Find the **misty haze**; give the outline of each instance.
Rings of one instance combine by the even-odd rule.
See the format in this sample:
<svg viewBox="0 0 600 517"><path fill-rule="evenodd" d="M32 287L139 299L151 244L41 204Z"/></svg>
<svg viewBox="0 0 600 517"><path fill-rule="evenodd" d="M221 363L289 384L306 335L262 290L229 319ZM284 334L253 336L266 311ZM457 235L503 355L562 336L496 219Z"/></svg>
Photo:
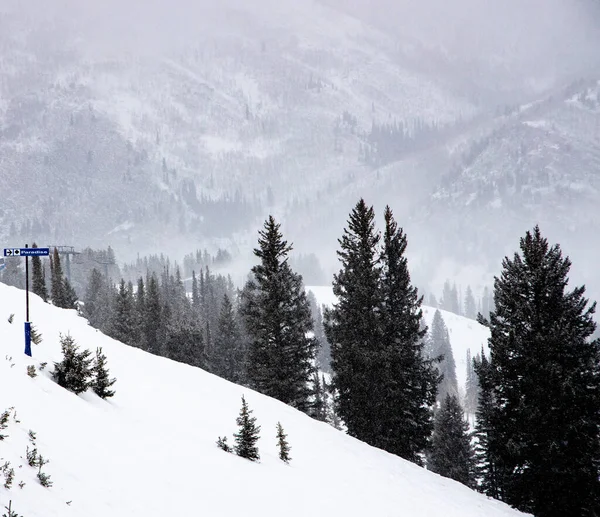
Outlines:
<svg viewBox="0 0 600 517"><path fill-rule="evenodd" d="M495 480L482 433L482 399L500 411L516 399L541 423L550 414L525 395L498 402L511 390L502 384L503 358L522 356L498 351L525 328L536 336L522 349L549 350L557 332L579 329L554 341L593 347L597 315L585 312L600 295L600 1L594 0L71 0L0 0L0 242L2 248L49 247L48 257L28 259L29 282L25 282L25 258L0 257L0 355L8 357L0 372L0 410L36 413L27 396L14 394L19 381L9 372L49 363L34 382L47 382L58 393L66 382L54 369L70 332L83 349L103 347L118 373L113 409L84 381L80 397L105 411L120 410L118 427L145 402L122 394L155 375L170 386L157 413L166 411L183 389L191 405L197 401L188 390L226 394L203 409L234 423L242 394L272 426L289 416L293 455L301 472L303 450L313 441L322 444L315 458L328 454L330 440L349 464L365 461L393 488L392 479L417 476L414 501L401 508L391 495L379 506L365 503L379 492L370 484L339 507L334 501L361 476L335 486L312 515L511 516L600 515L600 488L569 474L593 502L547 508L539 502L546 497ZM423 439L383 436L394 420L370 428L361 422L378 419L358 412L347 400L381 400L381 414L397 403L375 387L352 397L343 364L376 371L377 359L356 364L342 354L360 342L357 320L385 343L406 342L425 376L405 383L427 385L425 370L436 367L444 379L412 398L419 401L410 420ZM100 492L54 478L61 505L35 492L1 486L10 469L0 466L0 509L10 517L65 515L157 515L171 506L138 507L123 492L92 507ZM259 354L258 335L276 319L265 307L272 264L283 287L276 302L291 309L296 330L290 340L307 348L293 356L306 370L295 395L266 383L262 369L273 370L289 361ZM475 459L464 479L444 471L433 452L444 412L466 415L465 442ZM489 502L463 486L427 506L434 477L339 441L328 432L341 432L500 500ZM501 435L520 459L496 463L507 471L553 473L526 481L569 493L552 460L542 468L527 456L526 438L510 438ZM584 362L590 368L572 378L600 379L600 355L572 362L558 350L544 375L562 387L572 385L557 373ZM127 382L130 347L200 369L244 387L238 391L216 378L164 362L164 371L147 357ZM44 341L12 368L12 356L22 356L25 286L35 297L30 320ZM276 500L261 514L262 494L254 499L248 515L308 515L308 506L291 509ZM236 505L189 508L181 495L177 514L233 515ZM58 432L47 431L63 479L73 474ZM565 407L587 408L600 415L600 392L578 399L559 392ZM600 464L599 432L578 449L597 475ZM360 241L374 269L360 277L350 246ZM244 482L234 463L225 466L210 427L208 449L226 480L230 468ZM567 447L567 459L580 431L567 431L547 441ZM369 287L371 273L378 290L354 313L344 313ZM288 407L331 425L323 435ZM370 312L401 323L367 325L361 318ZM517 309L507 302L531 292L532 307ZM393 356L385 356L391 385L397 380ZM531 309L561 291L561 301ZM393 285L393 257L398 257L399 280ZM139 482L137 497L153 490ZM537 358L518 364L536 370ZM565 324L559 306L576 321ZM283 494L295 483L282 477ZM206 424L181 418L180 426ZM69 399L55 406L68 414ZM77 507L77 489L88 503ZM209 493L210 467L202 479ZM575 413L572 419L600 426ZM546 273L556 284L541 286ZM264 395L289 405L281 409ZM27 486L41 484L35 473ZM43 430L43 418L30 417ZM270 472L263 483L280 477ZM26 434L18 452L25 454Z"/></svg>

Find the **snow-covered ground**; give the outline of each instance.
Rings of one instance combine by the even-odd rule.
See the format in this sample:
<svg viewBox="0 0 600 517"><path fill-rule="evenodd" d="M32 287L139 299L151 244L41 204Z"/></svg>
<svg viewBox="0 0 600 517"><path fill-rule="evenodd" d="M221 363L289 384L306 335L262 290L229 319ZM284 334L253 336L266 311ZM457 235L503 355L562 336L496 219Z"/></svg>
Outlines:
<svg viewBox="0 0 600 517"><path fill-rule="evenodd" d="M12 489L6 490L0 482L0 509L12 501L13 509L22 517L113 517L194 516L323 516L500 517L520 514L499 503L396 457L366 445L279 402L223 380L204 371L147 354L106 337L73 311L57 309L32 296L30 317L43 336L43 343L33 346L33 359L23 355L24 292L0 283L0 411L14 406L18 422L12 417L0 447L0 465L9 460L17 473ZM82 348L103 347L112 374L117 377L115 398L103 401L90 392L78 397L55 384L50 377L53 361L60 360L59 333L70 333ZM243 394L262 427L260 445L261 463L253 463L217 449L215 442L218 436L228 435L231 441ZM51 476L52 488L43 488L36 479L36 470L28 466L25 457L28 429L36 432L39 452L51 462L42 469ZM284 465L277 457L274 428L279 420L290 437L292 464ZM26 367L48 361L48 366L35 379L27 376ZM7 322L11 313L15 314L13 323Z"/></svg>
<svg viewBox="0 0 600 517"><path fill-rule="evenodd" d="M467 350L470 350L473 358L481 351L482 345L487 354L488 349L488 345L487 341L490 335L489 330L475 321L455 314L447 311L441 310L441 314L449 332L451 344L456 365L457 380L459 385L459 389L464 392L466 380L466 368L467 363L466 358ZM306 289L313 292L319 305L332 305L337 300L332 291L331 286L308 286ZM428 306L423 306L423 314L426 323L430 329L436 309Z"/></svg>

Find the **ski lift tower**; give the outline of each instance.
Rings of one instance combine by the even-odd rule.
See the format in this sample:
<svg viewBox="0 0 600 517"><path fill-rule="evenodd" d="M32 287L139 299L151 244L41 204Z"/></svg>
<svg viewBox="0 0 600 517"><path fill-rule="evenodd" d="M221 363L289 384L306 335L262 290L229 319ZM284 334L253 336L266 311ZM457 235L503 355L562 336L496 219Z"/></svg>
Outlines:
<svg viewBox="0 0 600 517"><path fill-rule="evenodd" d="M70 283L71 281L71 272L70 257L73 256L80 255L80 252L77 252L73 246L55 245L51 245L47 247L51 249L51 253L53 255L55 248L60 256L65 256L65 269L67 278Z"/></svg>

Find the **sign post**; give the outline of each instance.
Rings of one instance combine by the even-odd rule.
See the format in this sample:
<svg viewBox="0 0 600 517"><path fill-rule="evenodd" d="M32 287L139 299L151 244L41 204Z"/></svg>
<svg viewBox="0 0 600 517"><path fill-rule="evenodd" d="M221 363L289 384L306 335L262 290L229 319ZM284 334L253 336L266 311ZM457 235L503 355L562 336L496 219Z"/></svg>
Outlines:
<svg viewBox="0 0 600 517"><path fill-rule="evenodd" d="M50 252L50 248L29 248L27 243L24 248L4 248L4 257L15 257L24 256L26 261L25 264L26 286L26 320L24 325L25 335L25 354L30 357L32 356L31 347L31 325L29 315L29 256L49 256Z"/></svg>

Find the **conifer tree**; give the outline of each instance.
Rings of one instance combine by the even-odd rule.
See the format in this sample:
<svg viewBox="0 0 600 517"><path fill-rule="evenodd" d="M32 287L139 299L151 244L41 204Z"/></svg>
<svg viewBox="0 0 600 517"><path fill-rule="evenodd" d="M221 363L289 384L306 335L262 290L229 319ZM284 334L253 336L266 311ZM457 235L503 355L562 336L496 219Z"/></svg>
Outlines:
<svg viewBox="0 0 600 517"><path fill-rule="evenodd" d="M422 314L422 297L419 297L417 288L412 286L406 257L407 239L402 228L398 228L390 208L386 207L384 214L385 226L381 263L382 268L381 287L383 304L381 312L382 346L379 357L372 360L375 379L372 404L377 408L379 431L374 445L416 463L421 463L421 457L433 429L433 418L432 409L437 392L438 376L432 361L424 357L424 339L426 328L421 328Z"/></svg>
<svg viewBox="0 0 600 517"><path fill-rule="evenodd" d="M331 371L331 350L330 345L325 335L323 324L323 316L322 311L313 292L309 290L307 296L311 309L312 318L314 323L314 336L318 343L318 349L316 359L319 370L330 373Z"/></svg>
<svg viewBox="0 0 600 517"><path fill-rule="evenodd" d="M494 441L500 438L495 434L492 425L493 398L491 376L491 366L482 348L481 355L474 362L474 367L480 387L477 406L475 432L476 440L475 454L477 469L477 474L479 485L478 489L490 497L500 499L500 483L499 479L500 467L500 462L496 455L497 448Z"/></svg>
<svg viewBox="0 0 600 517"><path fill-rule="evenodd" d="M437 369L441 378L437 394L437 400L440 405L448 394L458 396L458 386L456 374L456 367L450 342L449 333L439 309L434 314L431 331L428 354L430 358L435 360L441 358L437 365Z"/></svg>
<svg viewBox="0 0 600 517"><path fill-rule="evenodd" d="M333 386L337 393L337 412L344 422L350 435L371 444L375 443L379 433L377 408L373 402L378 373L372 362L381 354L382 333L380 317L383 303L381 288L381 270L377 253L380 237L375 228L373 210L361 198L349 216L348 225L339 241L340 248L337 252L342 268L334 277L333 290L338 302L325 312L325 333L331 345Z"/></svg>
<svg viewBox="0 0 600 517"><path fill-rule="evenodd" d="M192 271L192 306L196 314L200 314L200 294L198 282L195 271Z"/></svg>
<svg viewBox="0 0 600 517"><path fill-rule="evenodd" d="M32 292L37 295L41 297L45 302L48 300L48 294L45 279L45 271L44 267L42 263L42 259L38 256L32 256ZM37 244L33 243L32 248L38 248Z"/></svg>
<svg viewBox="0 0 600 517"><path fill-rule="evenodd" d="M460 482L471 488L475 485L475 464L474 453L469 433L469 426L464 417L463 412L456 396L447 394L441 407L436 413L434 430L427 460L427 468L433 472Z"/></svg>
<svg viewBox="0 0 600 517"><path fill-rule="evenodd" d="M101 346L96 351L96 355L95 362L92 369L93 378L91 384L92 389L100 398L105 399L114 396L115 392L109 389L117 382L115 378L110 378L106 363L106 356L103 354Z"/></svg>
<svg viewBox="0 0 600 517"><path fill-rule="evenodd" d="M51 299L53 304L58 307L65 308L67 305L66 294L64 291L64 282L62 268L59 254L57 248L54 248L53 254L50 259L51 279Z"/></svg>
<svg viewBox="0 0 600 517"><path fill-rule="evenodd" d="M161 305L158 283L156 276L151 275L147 283L147 290L145 294L145 313L143 317L144 335L144 339L146 346L146 350L154 354L159 354L161 349L160 336L160 330L163 323L162 318L163 309Z"/></svg>
<svg viewBox="0 0 600 517"><path fill-rule="evenodd" d="M219 448L226 452L231 452L231 448L229 444L227 442L227 438L226 436L224 437L218 437L218 439L216 443Z"/></svg>
<svg viewBox="0 0 600 517"><path fill-rule="evenodd" d="M213 350L213 357L211 358L212 372L226 379L236 383L241 383L246 368L245 359L245 355L237 322L236 323L235 313L229 297L225 294L223 298Z"/></svg>
<svg viewBox="0 0 600 517"><path fill-rule="evenodd" d="M444 283L442 295L440 302L440 308L447 311L452 312L453 303L452 296L452 287L449 280L446 280Z"/></svg>
<svg viewBox="0 0 600 517"><path fill-rule="evenodd" d="M111 315L111 320L110 329L108 333L111 337L126 344L132 344L135 330L135 323L133 311L134 301L133 294L122 278L118 290L115 295L113 304L114 308Z"/></svg>
<svg viewBox="0 0 600 517"><path fill-rule="evenodd" d="M466 370L465 403L465 409L466 413L471 415L475 414L477 408L479 395L479 385L477 376L474 367L475 363L480 361L481 359L479 355L474 359L472 359L470 349L468 349L466 359Z"/></svg>
<svg viewBox="0 0 600 517"><path fill-rule="evenodd" d="M464 315L468 318L472 319L476 319L477 315L477 309L474 296L469 284L466 291L465 300Z"/></svg>
<svg viewBox="0 0 600 517"><path fill-rule="evenodd" d="M518 509L543 517L568 515L589 516L597 515L600 508L600 484L598 478L600 460L600 342L590 339L596 327L593 318L595 304L588 305L584 286L567 291L568 275L572 262L563 256L559 245L550 246L537 226L520 240L520 251L512 259L505 257L500 277L495 278L494 289L495 308L490 314L490 366L478 369L482 393L490 399L487 411L488 439L486 454L493 464L485 483L497 483L497 496Z"/></svg>
<svg viewBox="0 0 600 517"><path fill-rule="evenodd" d="M78 299L77 293L74 288L66 277L63 280L64 307L65 308L71 309L75 308L75 305Z"/></svg>
<svg viewBox="0 0 600 517"><path fill-rule="evenodd" d="M313 383L314 402L309 415L316 420L321 421L326 421L327 417L326 406L326 398L324 385L321 381L318 371L313 372L312 385Z"/></svg>
<svg viewBox="0 0 600 517"><path fill-rule="evenodd" d="M288 464L291 460L290 453L291 448L287 441L287 437L280 422L277 422L277 444L279 451L279 459Z"/></svg>
<svg viewBox="0 0 600 517"><path fill-rule="evenodd" d="M133 344L135 346L142 349L147 349L145 339L145 324L146 312L145 289L144 279L141 276L138 280L134 300L134 319L136 331L135 334L135 340Z"/></svg>
<svg viewBox="0 0 600 517"><path fill-rule="evenodd" d="M84 306L83 311L85 316L89 321L92 326L106 332L110 327L110 323L112 320L112 312L113 304L111 298L111 290L107 280L95 267L90 274L84 297Z"/></svg>
<svg viewBox="0 0 600 517"><path fill-rule="evenodd" d="M239 427L239 432L234 434L235 443L234 448L235 453L239 456L254 461L258 461L260 457L258 448L256 444L259 438L260 426L256 426L256 417L251 416L253 411L249 409L244 397L242 395L242 407L236 422Z"/></svg>
<svg viewBox="0 0 600 517"><path fill-rule="evenodd" d="M311 405L311 381L316 351L316 340L307 334L313 329L310 307L302 283L302 277L291 270L287 257L292 248L283 238L279 226L270 215L259 234L259 247L253 251L261 263L252 268L252 276L243 289L241 311L245 319L246 328L252 340L248 361L248 374L253 387L262 392L307 413Z"/></svg>
<svg viewBox="0 0 600 517"><path fill-rule="evenodd" d="M60 342L63 355L62 361L54 363L55 368L53 374L54 380L61 386L77 394L81 393L87 390L90 384L90 378L92 374L92 359L90 358L91 352L87 350L80 351L78 346L70 335L65 336L61 335Z"/></svg>
<svg viewBox="0 0 600 517"><path fill-rule="evenodd" d="M490 311L492 311L492 305L493 303L491 294L489 288L485 285L483 292L481 302L481 313L484 319L489 319Z"/></svg>

